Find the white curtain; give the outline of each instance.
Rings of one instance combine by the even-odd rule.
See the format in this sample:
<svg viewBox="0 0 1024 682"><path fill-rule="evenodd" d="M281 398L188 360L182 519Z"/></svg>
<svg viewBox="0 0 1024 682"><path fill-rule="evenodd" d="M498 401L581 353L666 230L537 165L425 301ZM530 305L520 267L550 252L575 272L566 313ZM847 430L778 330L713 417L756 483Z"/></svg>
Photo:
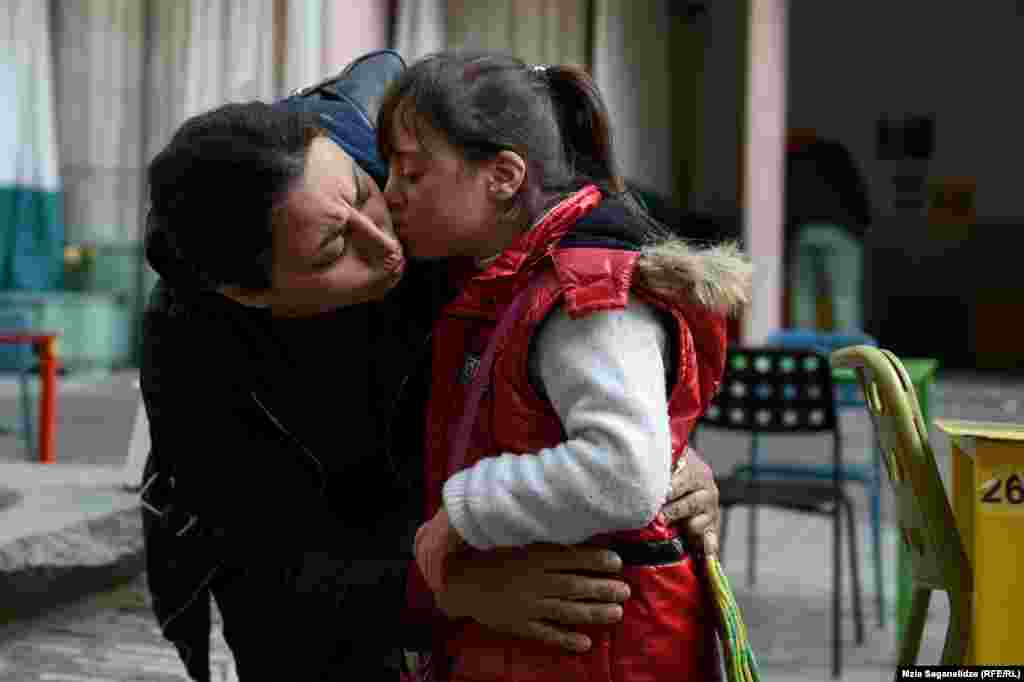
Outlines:
<svg viewBox="0 0 1024 682"><path fill-rule="evenodd" d="M435 52L445 49L448 41L448 10L446 0L398 0L396 10L393 47L409 63Z"/></svg>
<svg viewBox="0 0 1024 682"><path fill-rule="evenodd" d="M54 3L54 32L57 60L59 129L67 198L68 242L130 242L138 240L144 202L144 167L187 117L231 100L271 99L274 94L273 45L273 0L62 0Z"/></svg>
<svg viewBox="0 0 1024 682"><path fill-rule="evenodd" d="M189 117L229 101L263 100L268 102L275 97L274 40L275 28L273 0L150 0L150 37L147 47L148 69L145 159L150 159L165 145L176 128Z"/></svg>
<svg viewBox="0 0 1024 682"><path fill-rule="evenodd" d="M323 0L287 0L286 5L285 34L285 58L282 84L284 93L315 83L323 77L322 50L323 16Z"/></svg>
<svg viewBox="0 0 1024 682"><path fill-rule="evenodd" d="M53 289L59 286L62 266L63 228L54 107L53 78L50 43L50 23L46 4L35 0L8 0L0 13L0 289Z"/></svg>
<svg viewBox="0 0 1024 682"><path fill-rule="evenodd" d="M338 73L351 61L368 52L387 47L391 20L389 3L378 0L279 0L279 18L282 24L279 49L282 56L282 83L280 94L285 95L296 89L308 86Z"/></svg>
<svg viewBox="0 0 1024 682"><path fill-rule="evenodd" d="M68 243L113 243L134 239L140 221L142 100L146 4L133 0L63 0L54 4L54 35L56 60L58 116L63 175L65 179L67 238Z"/></svg>
<svg viewBox="0 0 1024 682"><path fill-rule="evenodd" d="M323 11L322 64L324 77L338 73L351 61L368 52L388 47L392 20L390 3L379 0L324 0Z"/></svg>
<svg viewBox="0 0 1024 682"><path fill-rule="evenodd" d="M648 0L641 2L626 0L594 0L594 16L593 75L607 103L612 123L614 143L622 173L630 181L668 196L676 190L672 137L672 79L670 75L669 28L672 22L670 0Z"/></svg>
<svg viewBox="0 0 1024 682"><path fill-rule="evenodd" d="M450 0L448 4L448 47L509 51L531 64L576 64L589 67L608 105L619 162L626 179L666 194L673 194L675 187L671 132L671 86L668 35L671 0L648 0L639 3L628 0Z"/></svg>
<svg viewBox="0 0 1024 682"><path fill-rule="evenodd" d="M572 64L588 66L591 60L587 52L589 2L585 0L449 0L448 5L448 46L454 48L486 49L510 52L530 64Z"/></svg>

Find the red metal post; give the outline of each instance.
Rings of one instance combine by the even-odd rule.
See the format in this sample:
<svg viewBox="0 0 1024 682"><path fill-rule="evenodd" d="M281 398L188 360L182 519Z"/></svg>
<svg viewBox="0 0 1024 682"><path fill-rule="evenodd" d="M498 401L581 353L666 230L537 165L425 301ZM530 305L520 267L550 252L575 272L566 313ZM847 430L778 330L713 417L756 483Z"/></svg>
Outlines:
<svg viewBox="0 0 1024 682"><path fill-rule="evenodd" d="M57 359L55 351L56 337L50 336L39 340L37 347L40 363L40 371L42 387L40 398L39 452L41 463L52 463L56 462L55 440Z"/></svg>

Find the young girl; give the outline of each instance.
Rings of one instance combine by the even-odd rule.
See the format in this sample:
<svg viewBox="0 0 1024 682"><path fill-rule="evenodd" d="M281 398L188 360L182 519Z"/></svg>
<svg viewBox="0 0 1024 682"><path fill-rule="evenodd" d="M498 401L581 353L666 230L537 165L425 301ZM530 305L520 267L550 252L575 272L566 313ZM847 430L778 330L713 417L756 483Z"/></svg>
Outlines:
<svg viewBox="0 0 1024 682"><path fill-rule="evenodd" d="M444 637L434 671L455 681L673 681L717 679L718 667L710 605L684 546L659 512L690 431L718 389L725 355L725 315L748 297L749 266L731 246L699 251L670 236L629 200L614 163L607 114L595 85L582 70L568 66L530 67L500 55L445 53L424 59L408 69L385 96L378 123L379 143L391 171L385 194L406 253L419 258L464 257L469 263L456 295L434 327L432 385L427 411L427 519L416 538L417 571L411 575L410 601L421 601L443 585L446 554L541 542L609 546L622 556L632 593L619 626L586 629L594 645L584 654L566 654L542 645L502 636L473 622L458 622ZM500 340L468 439L458 432L490 335L514 299L517 315ZM449 470L458 448L466 453L462 471Z"/></svg>

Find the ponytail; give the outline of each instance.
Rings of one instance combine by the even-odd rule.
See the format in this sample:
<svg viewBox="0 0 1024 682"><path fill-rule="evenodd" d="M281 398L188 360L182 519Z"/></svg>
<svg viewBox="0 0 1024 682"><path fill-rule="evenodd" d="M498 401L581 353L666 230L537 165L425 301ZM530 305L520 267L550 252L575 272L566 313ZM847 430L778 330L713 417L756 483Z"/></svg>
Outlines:
<svg viewBox="0 0 1024 682"><path fill-rule="evenodd" d="M520 154L528 164L527 185L511 200L513 209L524 208L527 216L537 216L561 196L592 183L638 211L642 210L630 195L613 153L611 125L607 108L593 79L579 66L530 66L514 56L500 53L445 51L423 58L404 71L385 93L378 115L378 142L383 158L388 159L394 152L393 132L396 122L411 131L425 148L430 140L421 135L421 127L439 132L468 162L484 162L506 149Z"/></svg>
<svg viewBox="0 0 1024 682"><path fill-rule="evenodd" d="M596 85L591 77L580 67L567 65L535 67L546 81L554 104L567 160L576 172L606 187L611 193L620 194L626 191L625 183L619 172L613 151L612 134L609 114Z"/></svg>

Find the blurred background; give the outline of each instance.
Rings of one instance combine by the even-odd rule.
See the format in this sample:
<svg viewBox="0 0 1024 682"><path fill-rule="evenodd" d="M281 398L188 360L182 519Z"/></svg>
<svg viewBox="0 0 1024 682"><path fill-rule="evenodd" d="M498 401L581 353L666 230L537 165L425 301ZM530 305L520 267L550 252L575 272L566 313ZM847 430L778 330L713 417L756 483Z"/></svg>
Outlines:
<svg viewBox="0 0 1024 682"><path fill-rule="evenodd" d="M61 329L60 355L67 371L134 368L138 314L154 278L141 255L146 165L185 118L230 100L273 99L338 72L352 59L372 49L396 47L408 61L450 46L508 50L533 63L583 63L595 77L611 109L618 152L625 175L655 215L687 237L700 240L741 239L757 262L757 298L733 331L736 337L755 342L781 326L810 326L829 331L859 326L899 354L935 357L942 367L1005 372L1024 367L1021 264L1024 199L1012 164L1022 156L1024 100L1012 85L1024 20L1024 4L1016 0L991 0L973 4L870 0L856 3L762 0L1 0L0 27L0 310L20 314L31 326Z"/></svg>

